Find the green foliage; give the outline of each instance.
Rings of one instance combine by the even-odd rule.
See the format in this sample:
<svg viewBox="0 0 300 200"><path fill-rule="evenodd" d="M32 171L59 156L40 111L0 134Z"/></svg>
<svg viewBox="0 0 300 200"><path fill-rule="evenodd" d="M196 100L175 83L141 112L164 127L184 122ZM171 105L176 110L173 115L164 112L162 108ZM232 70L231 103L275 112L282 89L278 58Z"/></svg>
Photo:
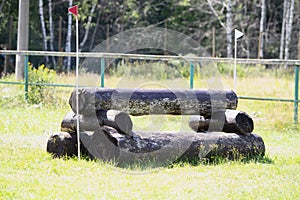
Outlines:
<svg viewBox="0 0 300 200"><path fill-rule="evenodd" d="M131 78L137 77L141 78L159 80L171 79L180 78L185 78L189 77L189 68L187 64L181 63L177 63L167 62L169 63L161 62L136 62L132 63L126 62L122 62L122 63L110 71L110 75L115 75L119 77L125 76L129 76Z"/></svg>
<svg viewBox="0 0 300 200"><path fill-rule="evenodd" d="M32 64L30 64L28 73L29 77L28 76L29 83L33 83L33 84L29 86L28 95L28 103L33 104L37 104L42 103L42 102L51 100L53 97L54 92L53 88L45 87L44 84L50 84L55 82L56 78L56 72L47 68L43 65L39 66L38 69L34 68Z"/></svg>
<svg viewBox="0 0 300 200"><path fill-rule="evenodd" d="M250 76L256 74L256 76L261 76L265 75L265 71L264 73L262 68L258 66L253 67L244 65L237 64L237 76L240 78L245 78L246 76ZM221 74L231 76L229 77L233 77L234 71L234 66L229 64L219 63L217 66Z"/></svg>
<svg viewBox="0 0 300 200"><path fill-rule="evenodd" d="M273 77L282 78L293 79L294 75L294 68L292 67L286 68L280 67L272 67L268 69L267 69L265 65L253 65L241 64L237 64L237 75L239 78L260 77ZM219 63L218 62L217 67L219 71L222 75L233 77L234 70L234 66L232 62L232 64L223 63Z"/></svg>

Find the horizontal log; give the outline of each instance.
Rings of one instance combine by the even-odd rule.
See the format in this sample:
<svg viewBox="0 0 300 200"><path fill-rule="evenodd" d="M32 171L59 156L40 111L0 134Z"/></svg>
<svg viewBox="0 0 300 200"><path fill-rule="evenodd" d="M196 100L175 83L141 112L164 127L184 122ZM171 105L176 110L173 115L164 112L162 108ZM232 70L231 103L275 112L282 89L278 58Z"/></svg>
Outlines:
<svg viewBox="0 0 300 200"><path fill-rule="evenodd" d="M238 101L237 95L232 91L210 90L172 90L162 89L158 90L142 89L118 89L96 88L79 89L79 113L85 115L91 115L97 110L108 110L112 109L116 110L120 110L136 116L142 115L157 114L189 115L201 115L207 118L211 117L212 113L212 110L223 109L236 109ZM76 92L73 91L69 100L69 103L73 111L76 113Z"/></svg>
<svg viewBox="0 0 300 200"><path fill-rule="evenodd" d="M233 133L212 132L206 133L185 132L175 133L160 133L138 132L134 138L120 134L115 129L105 126L93 132L81 132L80 136L82 144L88 152L87 156L105 161L115 162L120 166L127 166L133 164L144 164L146 163L157 166L165 166L174 162L182 160L187 161L195 161L205 159L212 159L216 157L225 158L232 160L242 158L252 158L258 156L264 156L265 152L265 146L261 136L252 133L245 135L241 135ZM48 152L53 154L59 157L64 156L54 149L47 148ZM54 146L58 146L51 143L57 143L57 140L53 140L51 135L47 145ZM72 136L76 138L76 134ZM65 147L61 149L66 149Z"/></svg>
<svg viewBox="0 0 300 200"><path fill-rule="evenodd" d="M79 118L79 123L80 131L92 131L96 130L102 126L109 126L114 128L118 131L123 134L132 135L132 131L133 125L132 121L130 117L127 113L121 111L111 110L99 110L93 115L86 116L80 115ZM71 111L70 110L65 116L62 122L61 123L61 131L64 132L76 132L77 122L77 117L75 113Z"/></svg>
<svg viewBox="0 0 300 200"><path fill-rule="evenodd" d="M222 127L221 131L229 133L236 133L245 134L250 133L253 131L254 127L254 123L251 117L246 113L242 111L234 110L228 110L224 111L219 111L219 115L221 115L219 123ZM193 130L197 132L214 131L220 131L216 129L220 126L216 126L215 127L211 120L219 120L217 119L206 119L202 116L196 115L191 115L189 121L189 127L193 129Z"/></svg>

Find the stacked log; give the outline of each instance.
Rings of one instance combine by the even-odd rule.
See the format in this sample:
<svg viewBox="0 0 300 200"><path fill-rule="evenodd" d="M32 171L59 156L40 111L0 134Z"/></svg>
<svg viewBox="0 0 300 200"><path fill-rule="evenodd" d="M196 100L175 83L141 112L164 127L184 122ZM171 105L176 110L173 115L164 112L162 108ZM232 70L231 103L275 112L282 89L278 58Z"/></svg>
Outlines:
<svg viewBox="0 0 300 200"><path fill-rule="evenodd" d="M119 166L125 166L132 163L136 164L149 163L155 164L155 166L164 166L177 161L194 161L206 159L211 160L217 157L230 159L231 160L243 158L252 158L259 155L263 156L265 151L264 143L261 137L256 134L241 134L218 132L201 133L191 132L182 132L178 133L174 132L136 132L137 137L134 139L125 135L121 134L113 128L105 126L93 131L86 131L80 133L81 140L84 148L83 152L87 156L109 162L113 161ZM72 147L76 145L70 145L70 140L62 139L66 136L75 138L72 141L76 144L76 134L67 135L66 133L62 132L58 140L54 138L55 136L50 137L48 143L53 144L47 149L56 157L60 157L62 153L72 152L75 157L77 151ZM64 152L55 150L53 143L61 142L65 142Z"/></svg>
<svg viewBox="0 0 300 200"><path fill-rule="evenodd" d="M96 114L87 116L82 115L78 116L79 122L80 131L92 131L106 125L114 128L121 133L125 134L132 135L132 131L133 125L132 121L130 117L127 113L121 111L111 110L100 110L94 113ZM76 132L77 122L76 123L77 118L76 114L74 112L70 111L65 116L62 122L61 123L61 131L64 132Z"/></svg>
<svg viewBox="0 0 300 200"><path fill-rule="evenodd" d="M254 125L253 121L247 113L235 110L238 102L236 94L232 91L202 90L149 90L141 89L137 90L117 89L80 89L79 94L79 116L74 115L76 106L75 91L71 94L69 102L72 110L64 118L61 124L61 133L57 133L50 137L48 142L47 151L58 157L66 155L76 155L76 136L77 128L76 121L79 120L79 129L83 153L90 157L108 161L116 161L120 166L139 162L158 162L164 164L179 160L197 160L205 158L209 159L218 156L230 159L235 159L241 156L251 158L265 153L265 146L261 137L253 133ZM190 115L189 126L195 131L179 132L138 132L132 130L133 125L129 116L170 114L175 115Z"/></svg>
<svg viewBox="0 0 300 200"><path fill-rule="evenodd" d="M238 101L237 95L232 91L208 90L165 90L167 89L155 90L139 89L135 90L123 89L116 89L98 88L92 89L83 89L79 90L79 113L85 115L89 115L98 110L120 110L134 116L145 115L157 115L161 114L182 115L200 115L209 118L211 117L214 110L227 109L236 109ZM74 113L76 113L76 92L72 92L69 103Z"/></svg>
<svg viewBox="0 0 300 200"><path fill-rule="evenodd" d="M218 119L224 119L223 123L222 132L231 133L247 134L252 132L254 128L254 123L251 117L246 113L242 111L232 110L227 110L225 111L219 111L219 115L221 115L222 116ZM192 115L194 116L190 116L189 125L194 131L199 132L204 132L209 130L213 131L215 127L211 126L210 128L210 124L211 125L213 120L217 120L215 119L206 119L202 116L198 115Z"/></svg>

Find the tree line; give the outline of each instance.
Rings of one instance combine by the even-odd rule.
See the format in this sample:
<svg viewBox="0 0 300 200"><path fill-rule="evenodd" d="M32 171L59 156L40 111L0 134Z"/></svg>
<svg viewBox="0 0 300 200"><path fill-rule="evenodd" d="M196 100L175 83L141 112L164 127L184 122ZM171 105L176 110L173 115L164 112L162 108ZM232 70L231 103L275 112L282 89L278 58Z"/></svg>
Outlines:
<svg viewBox="0 0 300 200"><path fill-rule="evenodd" d="M172 29L185 34L193 38L213 56L220 57L233 57L233 42L235 28L243 32L245 36L239 43L238 57L255 58L299 59L300 38L300 1L290 0L226 0L222 1L217 0L111 0L30 0L29 50L75 51L75 20L67 11L68 7L75 5L79 6L80 51L90 51L96 46L111 36L133 28L153 26ZM0 0L0 44L8 49L16 49L18 20L18 1L10 0ZM44 57L46 58L34 58L33 62L45 63L53 68L65 71L71 70L71 58Z"/></svg>

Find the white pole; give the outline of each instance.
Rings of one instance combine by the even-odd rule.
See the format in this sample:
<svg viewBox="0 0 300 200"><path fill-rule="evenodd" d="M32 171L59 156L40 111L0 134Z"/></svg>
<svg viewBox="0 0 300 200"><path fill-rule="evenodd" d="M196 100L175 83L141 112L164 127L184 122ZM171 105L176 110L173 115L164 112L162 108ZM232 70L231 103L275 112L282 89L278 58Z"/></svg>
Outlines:
<svg viewBox="0 0 300 200"><path fill-rule="evenodd" d="M234 47L235 45L234 58L234 78L233 76L234 80L234 91L236 91L237 87L236 81L237 77L237 71L236 73L237 69L236 64L237 60L236 62L237 56L237 39L241 38L244 34L238 30L236 29L234 30L235 38L234 36L235 40L235 44Z"/></svg>
<svg viewBox="0 0 300 200"><path fill-rule="evenodd" d="M19 0L18 28L17 41L17 49L18 51L23 50L28 50L29 27L29 0ZM24 78L24 56L18 55L16 55L16 61L15 72L16 80L20 80Z"/></svg>
<svg viewBox="0 0 300 200"><path fill-rule="evenodd" d="M78 155L78 160L80 160L80 139L79 116L79 68L79 41L78 20L78 16L76 16L76 115L77 121L76 119L77 125L77 137Z"/></svg>
<svg viewBox="0 0 300 200"><path fill-rule="evenodd" d="M236 86L237 72L235 71L237 71L236 67L236 63L237 51L237 39L235 36L235 42L234 47L235 45L234 58L234 78L233 76L234 80L234 91L236 91Z"/></svg>

